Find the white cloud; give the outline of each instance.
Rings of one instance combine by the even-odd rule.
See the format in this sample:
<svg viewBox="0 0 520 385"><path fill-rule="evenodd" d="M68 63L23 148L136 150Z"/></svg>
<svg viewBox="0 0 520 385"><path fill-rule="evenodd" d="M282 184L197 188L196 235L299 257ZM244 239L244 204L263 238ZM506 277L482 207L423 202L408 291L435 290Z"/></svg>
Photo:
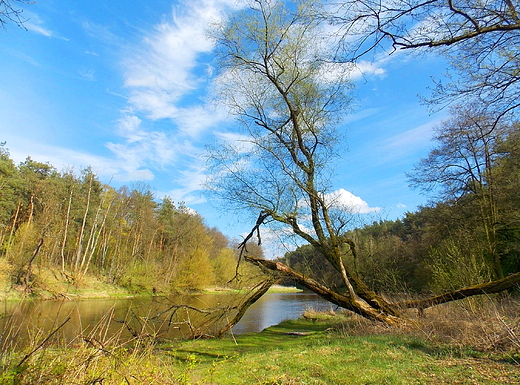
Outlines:
<svg viewBox="0 0 520 385"><path fill-rule="evenodd" d="M110 27L92 22L87 20L82 22L82 27L89 36L93 37L103 44L106 45L119 48L123 47L127 43L125 39L117 35L111 31ZM85 52L90 54L90 51Z"/></svg>
<svg viewBox="0 0 520 385"><path fill-rule="evenodd" d="M212 109L205 100L209 88L205 89L208 73L208 64L201 62L201 55L209 53L213 48L213 42L205 35L209 24L223 18L225 10L235 4L233 0L206 0L195 3L184 2L173 10L171 17L166 18L144 36L139 44L126 51L131 53L122 61L125 69L124 78L124 86L129 90L128 107L123 113L117 129L122 141L105 144L117 157L125 162L125 176L136 175L150 178L154 176L140 171L158 166L164 169L171 168L175 163L175 173L181 173L181 177L174 181L182 186L168 193L175 199L193 203L201 200L193 192L201 189L200 183L203 178L202 170L184 169L185 165L181 164L182 156L187 156L191 167L200 150L202 135L210 128L229 118L226 113ZM109 32L100 26L86 25L91 32L97 35L105 35ZM185 103L188 96L193 100L189 106ZM165 119L171 120L170 125L160 121Z"/></svg>
<svg viewBox="0 0 520 385"><path fill-rule="evenodd" d="M382 62L376 62L360 61L355 64L353 69L351 71L350 78L355 81L368 76L373 76L382 77L386 76L386 71L382 66Z"/></svg>
<svg viewBox="0 0 520 385"><path fill-rule="evenodd" d="M152 172L144 167L140 169L138 164L128 164L125 158L120 158L114 159L56 146L48 145L44 143L28 141L21 137L13 138L19 144L17 148L24 148L23 153L19 150L10 150L11 158L18 162L23 161L29 154L35 161L48 162L59 170L67 170L72 169L78 172L90 165L95 174L107 180L115 180L124 182L138 180L151 180L154 176Z"/></svg>
<svg viewBox="0 0 520 385"><path fill-rule="evenodd" d="M42 27L42 26L32 23L28 22L23 25L30 31L41 34L48 37L52 37L53 35L51 31Z"/></svg>
<svg viewBox="0 0 520 385"><path fill-rule="evenodd" d="M372 207L365 201L361 198L344 189L340 189L324 195L324 199L329 209L334 210L341 210L351 214L363 214L379 212L382 208L378 207ZM305 210L309 209L309 203L303 200L299 202L301 208ZM307 218L310 222L310 213Z"/></svg>
<svg viewBox="0 0 520 385"><path fill-rule="evenodd" d="M180 187L160 195L171 197L175 202L184 202L192 205L206 202L206 199L200 194L194 193L203 189L203 185L206 179L205 170L203 167L198 167L195 165L189 169L180 172L180 176L175 179L175 184Z"/></svg>
<svg viewBox="0 0 520 385"><path fill-rule="evenodd" d="M178 105L183 97L192 92L204 81L207 74L207 64L196 62L201 54L208 53L213 49L213 42L207 37L207 29L210 23L223 19L226 8L236 3L231 1L219 0L205 0L205 1L185 3L183 7L175 7L170 21L163 22L155 27L153 31L144 37L141 47L136 49L135 54L123 61L126 68L125 79L125 86L131 89L130 103L139 110L143 111L152 119L170 118L175 121L186 122L186 112L192 112L191 117L200 117L200 108L184 109ZM201 63L206 70L198 74L195 70ZM195 129L200 132L200 126ZM207 119L204 124L210 123Z"/></svg>
<svg viewBox="0 0 520 385"><path fill-rule="evenodd" d="M212 106L206 105L197 106L186 108L178 108L174 116L179 130L184 134L191 137L197 137L206 130L211 127L214 127L223 122L229 119L229 115L221 110L215 110Z"/></svg>
<svg viewBox="0 0 520 385"><path fill-rule="evenodd" d="M28 30L35 33L40 34L47 37L62 39L63 40L68 41L70 40L66 38L57 34L53 31L43 26L44 22L40 18L40 17L32 12L28 12L28 20L24 23L24 27Z"/></svg>
<svg viewBox="0 0 520 385"><path fill-rule="evenodd" d="M229 143L238 153L245 154L251 151L255 147L250 136L232 132L216 132L215 134L217 138L221 141Z"/></svg>
<svg viewBox="0 0 520 385"><path fill-rule="evenodd" d="M382 209L378 207L372 207L364 200L348 191L343 189L338 190L333 192L325 195L325 200L329 206L329 207L347 210L349 212L359 214L364 214L369 213L378 212Z"/></svg>
<svg viewBox="0 0 520 385"><path fill-rule="evenodd" d="M160 131L146 130L142 128L142 121L139 117L127 113L120 119L118 127L118 133L126 141L123 143L107 143L106 146L116 155L118 159L124 160L127 169L138 169L146 164L154 164L155 166L164 167L170 164L182 153L189 153L191 149L190 146L178 141L169 133Z"/></svg>

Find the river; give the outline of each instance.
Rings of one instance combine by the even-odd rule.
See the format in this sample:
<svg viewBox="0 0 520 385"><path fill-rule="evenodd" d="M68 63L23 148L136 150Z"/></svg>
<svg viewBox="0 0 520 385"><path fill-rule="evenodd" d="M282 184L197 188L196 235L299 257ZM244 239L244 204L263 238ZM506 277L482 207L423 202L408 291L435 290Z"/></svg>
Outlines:
<svg viewBox="0 0 520 385"><path fill-rule="evenodd" d="M189 320L195 324L198 316L201 320L210 319L207 314L202 314L183 308L176 309L175 317L170 318L175 308L167 310L176 304L188 305L198 309L208 309L214 307L223 307L234 297L229 294L201 294L186 296L121 299L93 299L73 301L54 301L34 300L0 303L0 348L37 343L68 319L64 326L52 337L69 344L79 337L89 336L98 340L122 339L131 337L127 327L151 334L159 332L161 337L168 338L187 336L190 330L187 325L180 325L181 321ZM231 331L235 334L257 332L288 319L297 319L306 309L329 310L334 306L314 294L304 293L267 293L248 310L243 318Z"/></svg>

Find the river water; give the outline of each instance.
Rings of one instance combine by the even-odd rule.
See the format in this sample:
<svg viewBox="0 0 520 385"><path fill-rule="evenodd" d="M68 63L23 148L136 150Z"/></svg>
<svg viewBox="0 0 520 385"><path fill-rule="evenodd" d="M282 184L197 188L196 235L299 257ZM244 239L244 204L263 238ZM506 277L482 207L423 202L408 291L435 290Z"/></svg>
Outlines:
<svg viewBox="0 0 520 385"><path fill-rule="evenodd" d="M236 296L229 294L201 294L187 296L122 299L94 299L74 301L44 301L40 300L0 303L0 347L38 343L64 322L69 319L53 337L69 344L75 339L89 336L98 340L109 341L113 339L122 339L131 337L129 330L151 333L159 333L162 338L188 337L191 329L182 322L189 321L192 325L203 324L214 315L202 314L182 307L177 309L176 305L185 305L200 309L228 306ZM306 309L329 310L334 306L314 294L304 293L268 293L247 310L243 318L231 331L235 334L257 332L288 319L297 319ZM221 318L221 323L230 318L226 316Z"/></svg>

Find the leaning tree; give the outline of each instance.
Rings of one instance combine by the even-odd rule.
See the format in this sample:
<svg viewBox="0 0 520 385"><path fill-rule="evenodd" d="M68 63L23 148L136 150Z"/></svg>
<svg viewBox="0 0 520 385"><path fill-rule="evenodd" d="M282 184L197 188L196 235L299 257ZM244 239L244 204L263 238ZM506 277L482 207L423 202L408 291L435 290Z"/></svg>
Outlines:
<svg viewBox="0 0 520 385"><path fill-rule="evenodd" d="M306 287L332 303L368 318L392 324L403 320L398 305L390 303L370 289L357 274L350 261L355 260L356 244L345 235L348 218L348 208L340 206L330 190L331 171L339 135L337 130L351 102L349 75L349 66L327 60L332 53L331 41L325 38L324 27L313 15L317 3L299 2L285 2L265 0L252 0L249 8L233 16L224 24L217 27L214 33L221 70L219 85L222 98L239 120L231 139L209 151L212 169L208 185L228 207L255 213L256 222L240 247L243 259L260 267L271 277L267 284L259 286L260 294L252 294L246 306L255 300L279 277L289 278ZM265 225L285 234L289 233L312 246L341 275L344 290L331 289L327 284L310 278L279 262L251 256L247 254L247 243ZM518 275L499 286L495 283L465 289L461 292L423 301L403 303L405 307L426 307L464 296L502 289L520 280Z"/></svg>

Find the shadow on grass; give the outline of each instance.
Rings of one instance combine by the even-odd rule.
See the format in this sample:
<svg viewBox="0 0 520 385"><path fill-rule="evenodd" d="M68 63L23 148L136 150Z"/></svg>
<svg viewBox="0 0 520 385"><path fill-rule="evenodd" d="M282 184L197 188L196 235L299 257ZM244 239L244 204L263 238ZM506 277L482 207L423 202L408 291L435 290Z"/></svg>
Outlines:
<svg viewBox="0 0 520 385"><path fill-rule="evenodd" d="M265 352L280 349L290 348L295 344L301 344L303 341L318 337L321 334L325 333L336 324L331 322L317 323L307 320L289 320L263 330L262 332L246 334L235 336L227 335L220 339L197 340L191 341L181 341L174 345L165 346L158 348L164 351L167 351L169 356L180 361L185 361L189 356L195 354L200 361L213 361L216 359L226 359L233 356L259 352Z"/></svg>
<svg viewBox="0 0 520 385"><path fill-rule="evenodd" d="M509 357L505 355L492 355L464 346L457 346L446 344L436 344L416 336L411 336L388 333L382 334L354 334L350 335L341 331L341 321L332 319L318 322L302 319L285 321L278 325L272 326L259 333L254 333L235 336L228 335L220 339L214 339L190 341L181 341L175 344L161 347L164 352L177 361L185 362L195 355L199 363L209 363L221 361L257 353L266 353L274 351L292 351L316 348L334 344L346 347L352 351L360 353L366 350L371 350L375 352L383 352L389 349L395 349L413 356L417 354L429 357L436 361L450 359L463 359L467 358L478 359L486 358L490 361L517 364L517 357Z"/></svg>

